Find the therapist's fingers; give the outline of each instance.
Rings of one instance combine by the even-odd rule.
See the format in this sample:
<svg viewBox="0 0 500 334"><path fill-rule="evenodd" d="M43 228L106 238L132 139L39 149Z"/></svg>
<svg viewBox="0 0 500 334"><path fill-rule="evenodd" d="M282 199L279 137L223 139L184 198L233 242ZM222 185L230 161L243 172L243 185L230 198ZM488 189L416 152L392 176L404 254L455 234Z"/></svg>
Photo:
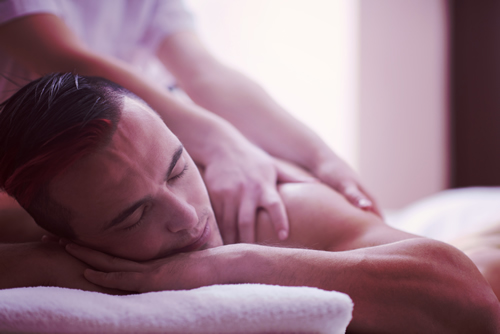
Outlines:
<svg viewBox="0 0 500 334"><path fill-rule="evenodd" d="M371 208L369 210L373 212L382 218L383 218L383 216L381 211L376 200L374 198L369 192L365 190L362 186L358 185L359 188L361 192L365 194L371 202L372 204Z"/></svg>
<svg viewBox="0 0 500 334"><path fill-rule="evenodd" d="M222 215L219 219L219 227L224 244L234 244L237 240L237 228L236 224L237 214L237 203L234 199L234 197L226 197L223 203Z"/></svg>
<svg viewBox="0 0 500 334"><path fill-rule="evenodd" d="M355 206L360 208L360 209L373 212L380 216L382 216L378 208L373 200L364 192L360 188L355 182L343 182L338 190L349 202Z"/></svg>
<svg viewBox="0 0 500 334"><path fill-rule="evenodd" d="M237 236L237 213L242 186L240 182L234 181L234 179L229 177L214 183L209 187L207 182L207 189L209 192L211 203L224 244L232 244L236 242Z"/></svg>
<svg viewBox="0 0 500 334"><path fill-rule="evenodd" d="M49 242L59 242L60 238L55 236L51 234L45 234L41 236L41 241L46 243Z"/></svg>
<svg viewBox="0 0 500 334"><path fill-rule="evenodd" d="M250 192L246 192L242 197L238 214L238 226L239 242L246 243L255 243L256 212L258 208L257 199L255 195Z"/></svg>
<svg viewBox="0 0 500 334"><path fill-rule="evenodd" d="M280 240L284 240L288 238L289 232L289 224L287 215L285 207L282 201L281 197L277 191L276 187L271 188L273 189L268 188L262 195L260 207L265 210L266 210L269 215L271 221Z"/></svg>
<svg viewBox="0 0 500 334"><path fill-rule="evenodd" d="M341 191L344 196L354 205L364 209L367 208L371 207L373 205L372 201L368 199L368 197L363 194L360 190L355 183L347 183L349 184L345 184L341 187Z"/></svg>
<svg viewBox="0 0 500 334"><path fill-rule="evenodd" d="M209 192L209 193L211 204L219 230L222 236L222 228L223 212L224 206L222 202L223 201L216 201L213 195Z"/></svg>
<svg viewBox="0 0 500 334"><path fill-rule="evenodd" d="M100 271L139 271L143 269L143 265L139 263L132 261L123 259L113 256L72 243L70 243L65 246L68 253Z"/></svg>

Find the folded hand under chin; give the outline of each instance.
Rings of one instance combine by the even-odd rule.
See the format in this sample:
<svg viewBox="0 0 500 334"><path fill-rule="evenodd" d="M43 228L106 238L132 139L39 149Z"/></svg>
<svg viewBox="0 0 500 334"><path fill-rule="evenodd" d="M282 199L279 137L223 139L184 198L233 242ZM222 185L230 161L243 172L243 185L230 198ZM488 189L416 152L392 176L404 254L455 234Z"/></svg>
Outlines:
<svg viewBox="0 0 500 334"><path fill-rule="evenodd" d="M3 275L0 279L0 288L10 288L30 286L54 286L101 292L111 294L124 294L120 291L106 288L94 284L85 279L83 273L89 266L69 254L65 251L64 247L55 242L36 242L13 244L4 244L0 246L8 249L9 256L3 259L2 263L9 271L9 275ZM11 263L3 263L7 261Z"/></svg>
<svg viewBox="0 0 500 334"><path fill-rule="evenodd" d="M124 291L131 293L170 290L181 290L216 284L232 283L228 275L230 267L226 265L228 261L232 261L243 253L245 248L250 245L236 245L224 246L188 253L181 253L160 259L142 262L137 262L116 257L85 247L70 243L66 245L66 249L70 254L88 264L92 269L84 269L84 275L86 279L95 284L106 288Z"/></svg>

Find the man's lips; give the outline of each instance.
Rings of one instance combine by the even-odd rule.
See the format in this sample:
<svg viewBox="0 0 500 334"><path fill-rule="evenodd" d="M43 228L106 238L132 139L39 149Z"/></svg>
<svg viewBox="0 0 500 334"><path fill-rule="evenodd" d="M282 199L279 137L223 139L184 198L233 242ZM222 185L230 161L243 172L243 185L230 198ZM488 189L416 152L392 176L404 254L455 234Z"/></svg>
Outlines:
<svg viewBox="0 0 500 334"><path fill-rule="evenodd" d="M190 244L186 246L179 249L175 250L175 253L181 253L190 252L198 249L206 243L207 243L210 237L211 233L210 225L208 222L208 218L206 221L205 227L203 231L199 237Z"/></svg>

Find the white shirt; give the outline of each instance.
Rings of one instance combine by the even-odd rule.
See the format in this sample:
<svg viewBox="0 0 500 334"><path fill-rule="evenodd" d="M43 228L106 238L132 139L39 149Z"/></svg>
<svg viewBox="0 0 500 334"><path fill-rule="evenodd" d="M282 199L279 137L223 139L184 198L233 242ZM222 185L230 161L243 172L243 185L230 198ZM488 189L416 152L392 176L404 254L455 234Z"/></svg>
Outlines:
<svg viewBox="0 0 500 334"><path fill-rule="evenodd" d="M38 13L51 13L61 18L66 24L92 52L103 54L121 59L139 69L143 75L160 85L168 86L173 83L173 77L159 64L159 60L155 56L156 50L163 39L174 32L194 29L192 16L186 9L182 0L0 0L0 24L25 16ZM11 95L21 86L34 79L38 76L28 71L3 51L0 44L0 102L4 100Z"/></svg>

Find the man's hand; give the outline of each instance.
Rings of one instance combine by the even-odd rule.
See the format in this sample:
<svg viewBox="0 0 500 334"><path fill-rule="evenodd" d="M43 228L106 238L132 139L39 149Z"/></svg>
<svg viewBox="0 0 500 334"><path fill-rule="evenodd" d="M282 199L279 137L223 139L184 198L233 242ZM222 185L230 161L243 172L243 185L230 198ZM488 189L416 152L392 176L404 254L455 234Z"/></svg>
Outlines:
<svg viewBox="0 0 500 334"><path fill-rule="evenodd" d="M0 276L0 288L10 288L30 286L53 286L70 288L114 294L123 294L123 292L115 290L103 288L90 282L84 278L83 273L85 269L89 268L86 264L68 254L62 246L54 242L31 242L33 243L13 244L2 244L0 248L2 257L0 261L0 269L9 274Z"/></svg>
<svg viewBox="0 0 500 334"><path fill-rule="evenodd" d="M203 173L204 180L209 193L220 230L225 244L231 244L236 242L253 243L255 239L255 228L256 214L259 209L265 210L269 215L279 238L283 240L287 238L289 230L289 226L285 208L277 191L277 181L298 182L311 182L315 178L301 173L297 173L278 164L275 159L255 146L248 144L222 159L213 159L211 164L207 165Z"/></svg>
<svg viewBox="0 0 500 334"><path fill-rule="evenodd" d="M65 249L72 255L88 264L97 270L85 269L84 275L91 285L95 284L107 288L139 293L154 291L191 289L203 286L224 283L220 278L221 274L217 268L217 254L221 253L220 250L229 246L189 253L182 253L165 258L140 263L111 256L95 250L74 244L68 244Z"/></svg>
<svg viewBox="0 0 500 334"><path fill-rule="evenodd" d="M85 279L83 275L84 272L89 266L77 259L71 256L65 251L64 247L56 243L50 242L45 242L41 250L42 256L43 270L45 271L46 283L45 285L77 289L89 291L94 291L111 294L123 294L122 291L104 288L94 284Z"/></svg>

